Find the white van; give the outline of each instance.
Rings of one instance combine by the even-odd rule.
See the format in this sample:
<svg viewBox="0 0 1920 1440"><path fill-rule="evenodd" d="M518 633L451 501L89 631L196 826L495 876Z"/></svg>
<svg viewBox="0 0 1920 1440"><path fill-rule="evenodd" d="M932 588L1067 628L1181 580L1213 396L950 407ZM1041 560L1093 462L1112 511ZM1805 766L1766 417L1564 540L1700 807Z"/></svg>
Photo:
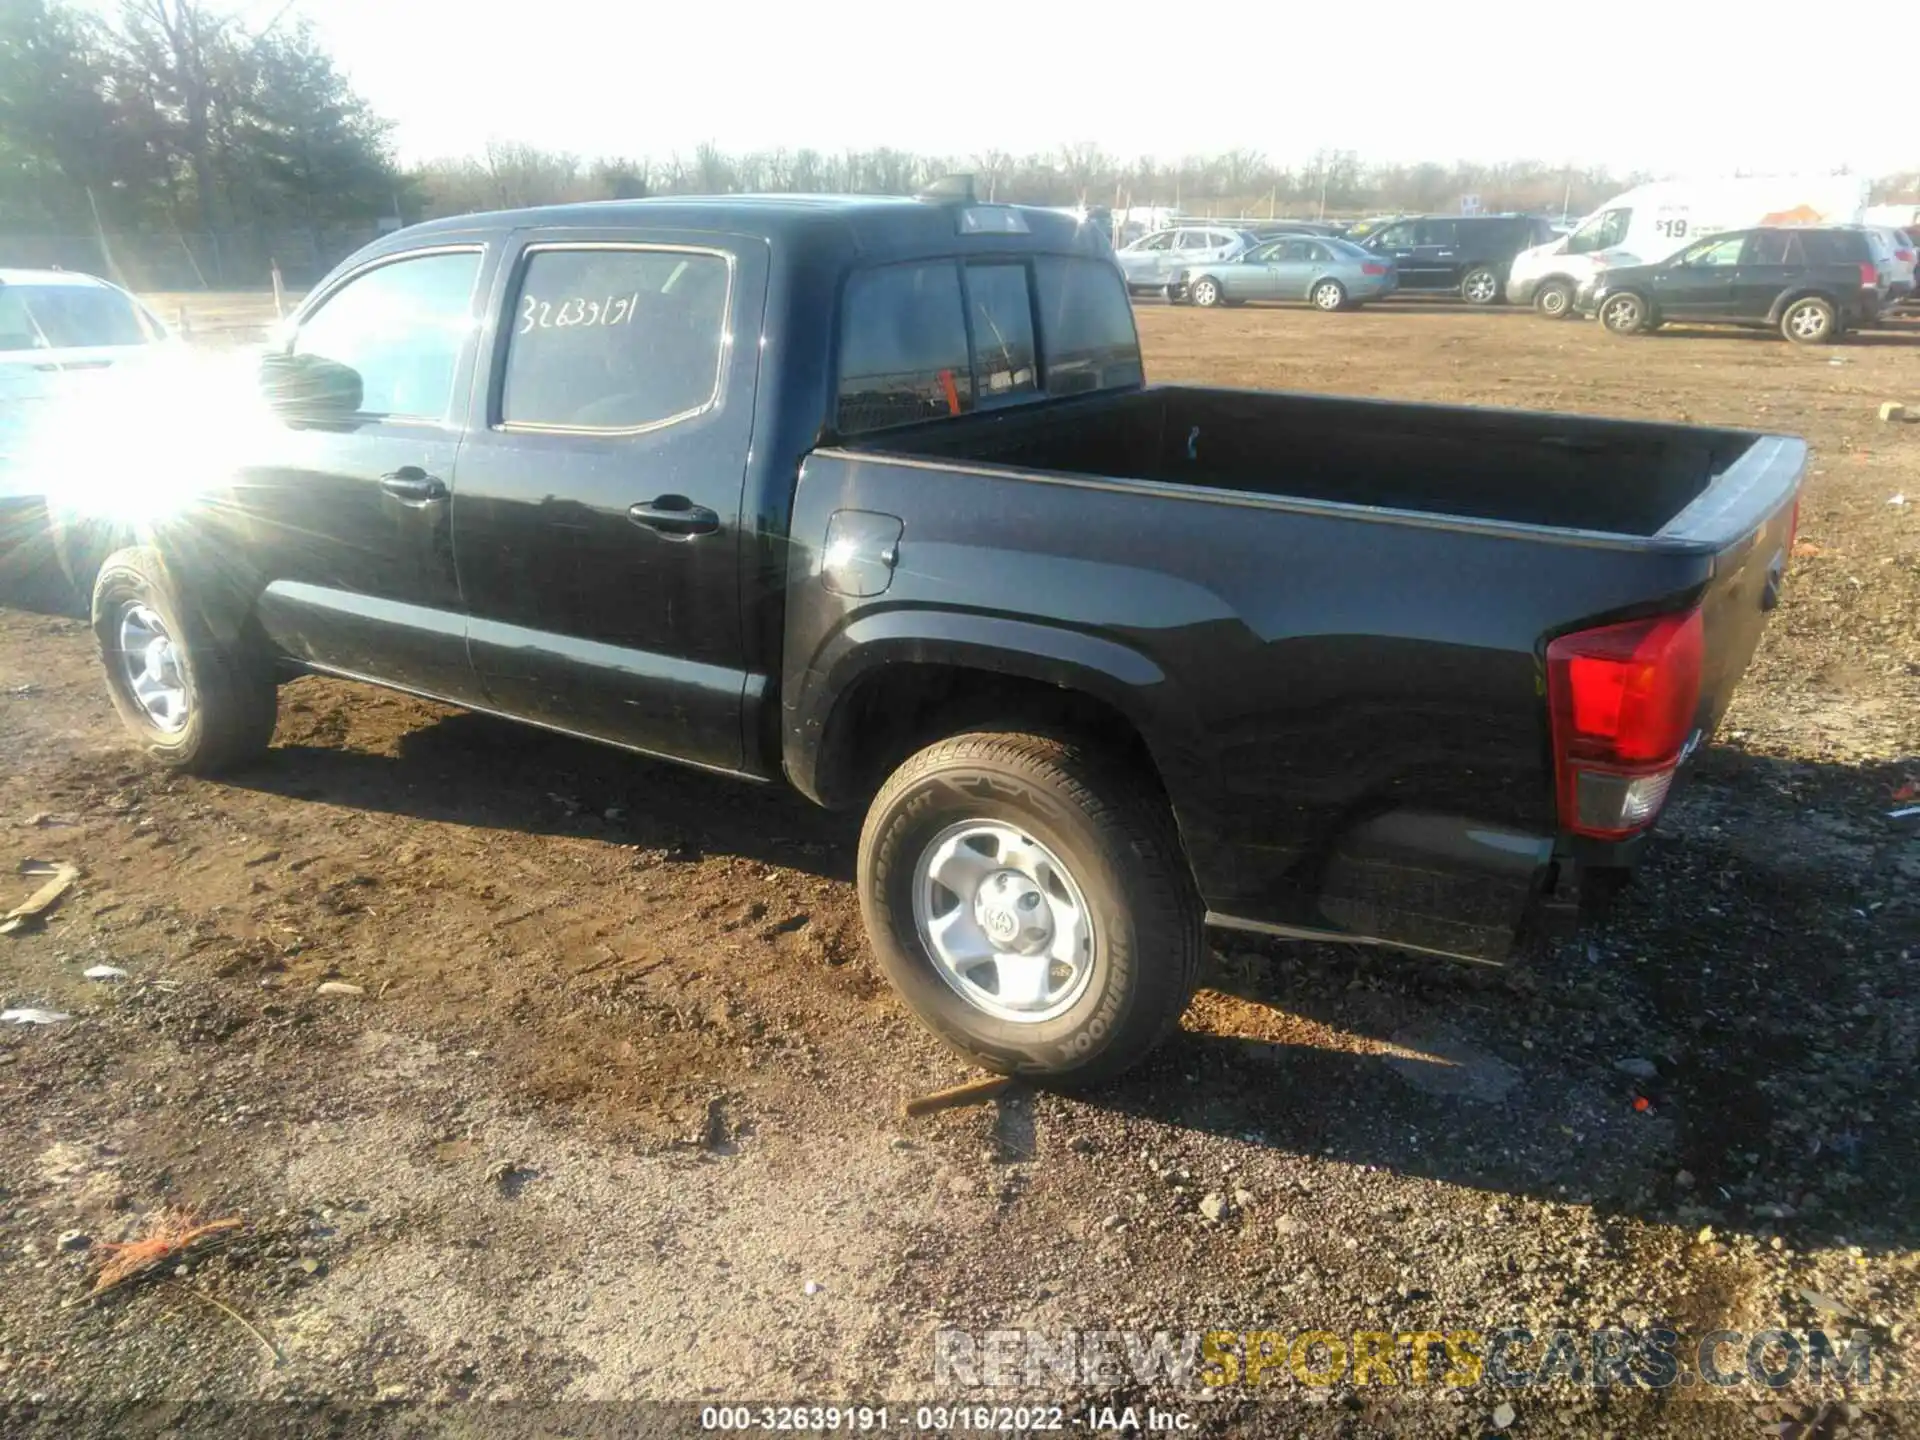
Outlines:
<svg viewBox="0 0 1920 1440"><path fill-rule="evenodd" d="M1574 314L1572 300L1583 283L1610 265L1661 262L1701 235L1764 225L1859 223L1866 210L1870 183L1859 177L1752 177L1712 181L1664 181L1641 186L1617 196L1581 222L1572 234L1525 251L1514 259L1505 289L1510 304L1533 304L1540 314L1556 319Z"/></svg>

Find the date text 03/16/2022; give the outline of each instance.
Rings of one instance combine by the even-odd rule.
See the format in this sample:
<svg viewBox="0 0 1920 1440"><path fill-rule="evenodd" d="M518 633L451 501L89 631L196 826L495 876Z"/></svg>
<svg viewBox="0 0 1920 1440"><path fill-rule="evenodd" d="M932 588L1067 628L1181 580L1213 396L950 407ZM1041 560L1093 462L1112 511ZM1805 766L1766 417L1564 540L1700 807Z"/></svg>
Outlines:
<svg viewBox="0 0 1920 1440"><path fill-rule="evenodd" d="M701 1408L700 1429L721 1432L876 1433L893 1431L932 1434L1030 1434L1049 1431L1079 1431L1089 1433L1186 1433L1196 1430L1196 1420L1185 1411L1147 1406L1092 1405L1078 1410L1056 1405L893 1404L889 1405L714 1405Z"/></svg>

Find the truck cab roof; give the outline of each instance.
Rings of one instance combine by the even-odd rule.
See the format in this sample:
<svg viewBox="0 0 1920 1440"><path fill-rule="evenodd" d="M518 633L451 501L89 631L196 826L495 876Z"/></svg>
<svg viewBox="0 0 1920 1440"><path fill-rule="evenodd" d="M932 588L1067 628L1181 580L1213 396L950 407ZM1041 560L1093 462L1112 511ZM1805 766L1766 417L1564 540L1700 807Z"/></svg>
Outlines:
<svg viewBox="0 0 1920 1440"><path fill-rule="evenodd" d="M1097 254L1111 251L1105 226L1043 207L1003 205L949 198L781 194L691 198L670 197L578 203L444 217L399 230L376 247L380 251L418 247L422 242L525 229L612 230L657 228L751 235L779 243L805 242L867 261L951 251L960 232L976 243L1001 233L1018 234L1022 248Z"/></svg>

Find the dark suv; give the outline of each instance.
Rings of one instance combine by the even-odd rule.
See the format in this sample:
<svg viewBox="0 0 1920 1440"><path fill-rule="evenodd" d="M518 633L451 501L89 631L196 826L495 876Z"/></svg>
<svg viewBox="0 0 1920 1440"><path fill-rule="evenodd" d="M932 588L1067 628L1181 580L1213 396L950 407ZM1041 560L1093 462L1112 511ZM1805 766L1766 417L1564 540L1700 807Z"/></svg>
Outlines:
<svg viewBox="0 0 1920 1440"><path fill-rule="evenodd" d="M1864 230L1854 227L1766 227L1711 234L1659 264L1626 266L1602 271L1579 292L1578 303L1583 314L1598 315L1604 327L1618 334L1637 334L1670 321L1693 321L1773 328L1794 343L1826 343L1850 328L1872 323L1886 304L1892 279L1890 257Z"/></svg>
<svg viewBox="0 0 1920 1440"><path fill-rule="evenodd" d="M1490 305L1502 300L1512 259L1525 249L1552 240L1556 234L1546 220L1526 215L1411 217L1384 223L1356 243L1394 261L1402 290L1435 292L1454 291L1470 304Z"/></svg>

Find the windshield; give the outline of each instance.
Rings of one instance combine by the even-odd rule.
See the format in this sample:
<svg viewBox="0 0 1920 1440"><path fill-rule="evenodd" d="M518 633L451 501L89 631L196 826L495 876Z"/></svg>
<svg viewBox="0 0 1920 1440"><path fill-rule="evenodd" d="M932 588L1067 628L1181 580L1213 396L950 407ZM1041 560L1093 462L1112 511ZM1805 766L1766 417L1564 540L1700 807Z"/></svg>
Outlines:
<svg viewBox="0 0 1920 1440"><path fill-rule="evenodd" d="M1591 253L1616 247L1623 243L1629 228L1632 212L1631 208L1616 208L1600 212L1584 221L1568 238L1566 244L1567 252L1573 254Z"/></svg>
<svg viewBox="0 0 1920 1440"><path fill-rule="evenodd" d="M0 285L0 352L48 349L143 345L151 339L135 304L124 293L101 286L81 285Z"/></svg>

